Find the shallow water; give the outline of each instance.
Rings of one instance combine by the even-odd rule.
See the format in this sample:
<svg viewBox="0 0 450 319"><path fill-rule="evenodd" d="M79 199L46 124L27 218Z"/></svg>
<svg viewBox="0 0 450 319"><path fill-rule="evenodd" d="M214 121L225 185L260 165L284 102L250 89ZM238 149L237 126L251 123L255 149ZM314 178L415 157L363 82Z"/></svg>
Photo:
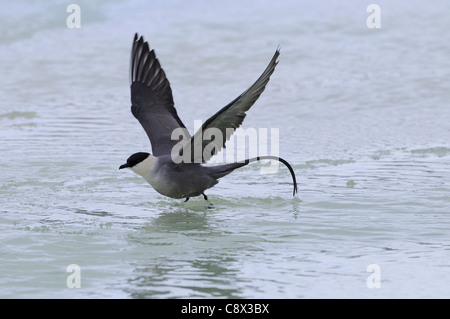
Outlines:
<svg viewBox="0 0 450 319"><path fill-rule="evenodd" d="M45 6L29 0L0 5L0 95L0 167L0 296L6 298L231 298L431 298L450 297L450 106L450 61L448 5L447 1L377 1L381 9L381 29L367 29L367 2L329 1L238 2L158 1L152 3L136 0L97 4L81 0L81 29L69 29L66 25L66 1L55 1ZM134 31L143 34L157 54L170 80L178 113L192 132L195 120L205 120L247 88L263 70L280 44L280 63L260 99L249 112L243 128L279 128L279 155L289 161L296 171L300 193L293 199L289 172L282 165L276 174L260 174L260 163L247 166L222 179L219 184L207 193L214 208L206 208L203 198L193 198L187 202L165 198L154 191L138 175L117 169L132 152L151 150L143 130L130 113L128 78L129 52ZM69 289L67 266L73 264L80 266L80 288ZM366 279L378 274L380 288L371 288ZM378 266L376 273L366 271L373 263Z"/></svg>

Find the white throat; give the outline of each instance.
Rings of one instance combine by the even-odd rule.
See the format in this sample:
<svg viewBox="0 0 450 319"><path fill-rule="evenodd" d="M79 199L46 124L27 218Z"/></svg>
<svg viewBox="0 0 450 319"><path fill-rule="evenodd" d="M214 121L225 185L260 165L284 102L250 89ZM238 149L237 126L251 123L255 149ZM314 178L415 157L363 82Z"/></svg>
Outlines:
<svg viewBox="0 0 450 319"><path fill-rule="evenodd" d="M158 160L155 156L151 155L149 155L145 160L139 163L132 167L131 168L132 171L146 179L148 179L147 178L149 174L156 165Z"/></svg>

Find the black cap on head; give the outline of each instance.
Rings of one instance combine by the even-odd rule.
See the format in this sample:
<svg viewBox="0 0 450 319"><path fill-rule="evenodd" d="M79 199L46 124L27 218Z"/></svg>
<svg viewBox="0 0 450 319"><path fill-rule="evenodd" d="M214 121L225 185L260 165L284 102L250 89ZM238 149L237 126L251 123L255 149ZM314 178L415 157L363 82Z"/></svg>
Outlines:
<svg viewBox="0 0 450 319"><path fill-rule="evenodd" d="M151 154L144 152L139 152L132 155L127 159L127 163L120 166L119 169L128 168L134 167L134 166L143 161Z"/></svg>

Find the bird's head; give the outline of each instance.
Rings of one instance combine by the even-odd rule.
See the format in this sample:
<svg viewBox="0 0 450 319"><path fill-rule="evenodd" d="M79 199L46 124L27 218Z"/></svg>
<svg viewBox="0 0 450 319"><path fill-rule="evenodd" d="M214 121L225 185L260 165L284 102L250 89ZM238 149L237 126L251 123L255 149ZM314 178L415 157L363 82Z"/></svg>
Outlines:
<svg viewBox="0 0 450 319"><path fill-rule="evenodd" d="M139 152L132 155L128 158L126 163L120 166L119 169L129 168L135 172L135 173L145 177L150 170L156 162L157 158L148 153L144 152Z"/></svg>

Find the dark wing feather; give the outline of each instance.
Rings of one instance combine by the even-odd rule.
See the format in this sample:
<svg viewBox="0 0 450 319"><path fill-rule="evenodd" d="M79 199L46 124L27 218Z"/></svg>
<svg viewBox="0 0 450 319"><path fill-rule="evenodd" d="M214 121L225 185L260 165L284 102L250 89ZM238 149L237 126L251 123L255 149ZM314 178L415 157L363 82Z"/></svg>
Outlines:
<svg viewBox="0 0 450 319"><path fill-rule="evenodd" d="M135 35L132 47L130 66L131 108L132 113L141 124L148 136L151 142L153 155L158 156L170 154L173 146L178 143L178 140L171 140L172 132L176 129L183 128L186 141L190 136L184 125L178 116L174 104L170 84L155 54L154 50L150 50L148 43L144 41L142 35L138 40L138 34Z"/></svg>
<svg viewBox="0 0 450 319"><path fill-rule="evenodd" d="M259 97L264 90L277 64L277 59L280 53L278 48L266 69L254 84L235 99L207 120L183 148L182 153L179 158L175 159L176 162L186 161L187 157L190 162L199 163L206 163L212 156L216 154L224 147L226 142L241 124L246 116L246 113ZM223 139L215 137L210 140L202 137L208 129L215 129L219 129ZM214 152L204 151L208 144L208 149Z"/></svg>

